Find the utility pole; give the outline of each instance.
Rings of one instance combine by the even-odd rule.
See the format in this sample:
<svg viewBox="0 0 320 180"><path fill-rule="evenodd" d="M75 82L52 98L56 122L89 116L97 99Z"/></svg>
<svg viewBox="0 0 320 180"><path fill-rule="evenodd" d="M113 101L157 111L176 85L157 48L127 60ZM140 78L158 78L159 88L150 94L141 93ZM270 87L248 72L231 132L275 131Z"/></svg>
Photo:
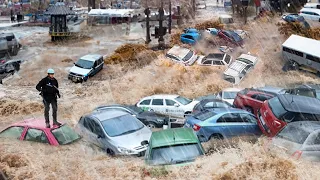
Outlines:
<svg viewBox="0 0 320 180"><path fill-rule="evenodd" d="M181 24L181 10L180 6L181 5L177 6L177 23L179 27Z"/></svg>
<svg viewBox="0 0 320 180"><path fill-rule="evenodd" d="M164 37L163 39L164 33L163 24L164 16L163 1L164 0L161 0L161 8L160 6L158 13L159 11L159 38L158 40L159 44L158 48L160 49L164 49Z"/></svg>
<svg viewBox="0 0 320 180"><path fill-rule="evenodd" d="M195 18L196 6L195 0L192 0L192 12L193 10L192 14L193 20Z"/></svg>
<svg viewBox="0 0 320 180"><path fill-rule="evenodd" d="M169 34L171 34L172 22L172 7L171 0L169 0L169 17L168 30Z"/></svg>
<svg viewBox="0 0 320 180"><path fill-rule="evenodd" d="M244 18L244 22L246 25L247 21L247 9L249 1L250 0L242 0L242 6Z"/></svg>
<svg viewBox="0 0 320 180"><path fill-rule="evenodd" d="M283 15L283 11L282 0L278 1L280 2L280 7L281 17Z"/></svg>
<svg viewBox="0 0 320 180"><path fill-rule="evenodd" d="M147 7L144 12L146 16L146 44L149 44L151 41L150 34L150 30L149 19L150 21L149 17L150 13L151 13L149 8Z"/></svg>

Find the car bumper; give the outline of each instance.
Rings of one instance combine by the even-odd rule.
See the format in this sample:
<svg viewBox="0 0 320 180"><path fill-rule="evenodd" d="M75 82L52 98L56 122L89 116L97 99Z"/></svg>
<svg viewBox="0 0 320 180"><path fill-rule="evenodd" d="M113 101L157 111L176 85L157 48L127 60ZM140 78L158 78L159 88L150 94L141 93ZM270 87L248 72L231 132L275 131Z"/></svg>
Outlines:
<svg viewBox="0 0 320 180"><path fill-rule="evenodd" d="M69 73L68 78L69 79L74 82L83 82L84 78L83 76L79 76L71 75Z"/></svg>

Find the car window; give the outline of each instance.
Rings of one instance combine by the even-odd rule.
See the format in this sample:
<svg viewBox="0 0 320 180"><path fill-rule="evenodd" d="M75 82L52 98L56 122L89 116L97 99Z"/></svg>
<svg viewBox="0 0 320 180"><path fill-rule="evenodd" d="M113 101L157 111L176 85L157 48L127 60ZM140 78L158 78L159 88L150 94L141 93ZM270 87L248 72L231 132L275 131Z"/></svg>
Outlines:
<svg viewBox="0 0 320 180"><path fill-rule="evenodd" d="M252 116L252 115L244 113L241 113L240 116L243 122L248 123L255 123L258 121L255 119L256 118Z"/></svg>
<svg viewBox="0 0 320 180"><path fill-rule="evenodd" d="M207 108L214 108L214 102L209 102L207 103L202 107Z"/></svg>
<svg viewBox="0 0 320 180"><path fill-rule="evenodd" d="M224 79L229 82L231 83L235 83L235 78L231 76L225 76Z"/></svg>
<svg viewBox="0 0 320 180"><path fill-rule="evenodd" d="M142 105L150 105L151 100L149 99L143 101L139 104Z"/></svg>
<svg viewBox="0 0 320 180"><path fill-rule="evenodd" d="M295 143L302 144L303 144L309 135L310 133L303 129L292 125L288 125L276 136L278 137Z"/></svg>
<svg viewBox="0 0 320 180"><path fill-rule="evenodd" d="M8 128L2 132L1 131L0 137L13 138L18 138L18 140L21 136L22 131L23 133L24 127L11 127L9 128Z"/></svg>
<svg viewBox="0 0 320 180"><path fill-rule="evenodd" d="M207 60L202 63L204 64L210 64L211 65L212 64L212 60Z"/></svg>
<svg viewBox="0 0 320 180"><path fill-rule="evenodd" d="M77 140L81 138L80 137L77 133L73 131L73 129L66 125L64 125L59 128L52 130L52 133L60 145L63 145L68 144Z"/></svg>
<svg viewBox="0 0 320 180"><path fill-rule="evenodd" d="M163 99L153 99L152 101L152 105L159 105L159 106L163 105Z"/></svg>
<svg viewBox="0 0 320 180"><path fill-rule="evenodd" d="M95 61L94 63L94 67L98 66L98 61Z"/></svg>
<svg viewBox="0 0 320 180"><path fill-rule="evenodd" d="M32 141L44 143L49 143L47 138L44 132L41 130L30 128L30 130L29 128L25 137L25 140L30 141Z"/></svg>
<svg viewBox="0 0 320 180"><path fill-rule="evenodd" d="M231 106L226 103L222 102L215 102L214 107L219 108L227 108Z"/></svg>
<svg viewBox="0 0 320 180"><path fill-rule="evenodd" d="M183 37L189 39L194 40L192 36L188 35L184 35Z"/></svg>
<svg viewBox="0 0 320 180"><path fill-rule="evenodd" d="M166 99L165 98L166 105L169 106L174 106L174 105L176 102L172 100Z"/></svg>
<svg viewBox="0 0 320 180"><path fill-rule="evenodd" d="M94 122L96 121L88 117L86 117L84 123L84 127L90 131L91 132L97 135L99 135L103 134L103 132L101 128L97 122Z"/></svg>
<svg viewBox="0 0 320 180"><path fill-rule="evenodd" d="M232 123L243 122L239 114L237 113L229 113L222 115L217 121L217 123Z"/></svg>
<svg viewBox="0 0 320 180"><path fill-rule="evenodd" d="M222 61L213 61L213 65L224 65Z"/></svg>

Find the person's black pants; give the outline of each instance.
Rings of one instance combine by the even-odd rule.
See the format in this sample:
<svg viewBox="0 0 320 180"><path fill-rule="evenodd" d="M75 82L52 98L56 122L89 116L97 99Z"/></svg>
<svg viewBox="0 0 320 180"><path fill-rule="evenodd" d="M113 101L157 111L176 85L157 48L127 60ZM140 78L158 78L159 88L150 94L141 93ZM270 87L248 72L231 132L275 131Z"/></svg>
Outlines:
<svg viewBox="0 0 320 180"><path fill-rule="evenodd" d="M47 123L51 122L49 121L49 117L50 103L52 107L52 111L53 123L57 123L57 100L55 99L53 100L43 100L43 102L45 107L44 111L45 121Z"/></svg>

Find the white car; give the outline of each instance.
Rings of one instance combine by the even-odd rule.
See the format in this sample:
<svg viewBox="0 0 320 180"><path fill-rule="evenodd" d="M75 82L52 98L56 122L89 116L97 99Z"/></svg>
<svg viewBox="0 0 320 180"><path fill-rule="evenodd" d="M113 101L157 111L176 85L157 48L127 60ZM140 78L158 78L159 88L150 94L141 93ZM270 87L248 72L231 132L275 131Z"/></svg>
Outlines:
<svg viewBox="0 0 320 180"><path fill-rule="evenodd" d="M196 61L203 58L205 56L200 56L198 55L193 51L186 48L184 48L176 45L170 49L166 54L166 57L172 59L173 61L187 65L191 65Z"/></svg>
<svg viewBox="0 0 320 180"><path fill-rule="evenodd" d="M231 104L233 104L234 100L237 95L238 92L242 90L243 89L233 88L227 88L223 90L218 93L216 97Z"/></svg>
<svg viewBox="0 0 320 180"><path fill-rule="evenodd" d="M299 15L305 17L303 18L307 19L320 22L320 9L310 8L303 8L299 11Z"/></svg>
<svg viewBox="0 0 320 180"><path fill-rule="evenodd" d="M176 117L184 117L189 114L191 114L192 111L194 107L199 101L187 99L187 98L177 95L158 94L160 95L154 95L146 97L140 100L136 105L136 106L141 108L146 111L153 111L158 113Z"/></svg>
<svg viewBox="0 0 320 180"><path fill-rule="evenodd" d="M213 53L209 54L203 58L198 60L197 63L198 65L209 66L218 66L222 65L227 66L232 63L232 57L229 55L225 53Z"/></svg>
<svg viewBox="0 0 320 180"><path fill-rule="evenodd" d="M250 70L254 67L258 60L258 58L249 54L241 54L228 68L224 73L223 75L225 80L230 82L234 84L239 84L240 82Z"/></svg>

